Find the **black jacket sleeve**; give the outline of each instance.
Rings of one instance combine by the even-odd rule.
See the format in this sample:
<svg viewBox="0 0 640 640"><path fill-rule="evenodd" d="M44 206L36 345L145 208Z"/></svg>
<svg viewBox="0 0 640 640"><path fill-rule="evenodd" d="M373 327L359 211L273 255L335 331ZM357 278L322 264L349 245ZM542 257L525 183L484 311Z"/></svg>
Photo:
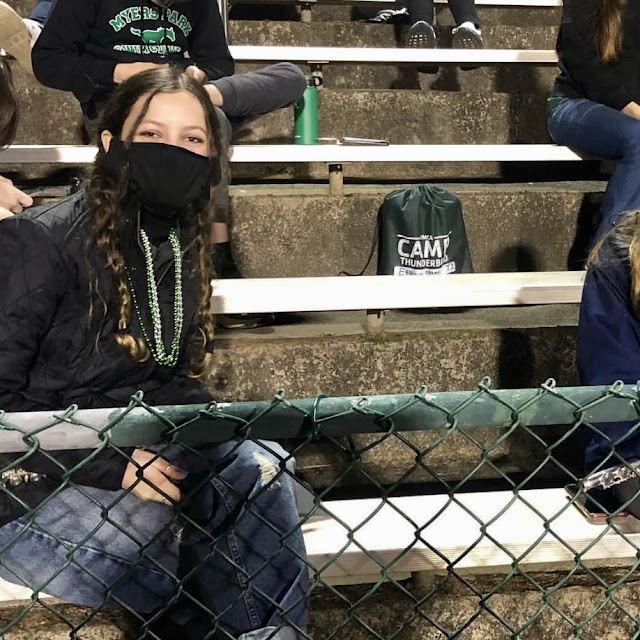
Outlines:
<svg viewBox="0 0 640 640"><path fill-rule="evenodd" d="M0 316L0 409L7 411L30 411L50 408L30 400L26 393L30 368L37 358L40 342L52 324L58 304L67 284L68 273L60 253L52 241L45 227L29 218L18 215L0 221Z"/></svg>
<svg viewBox="0 0 640 640"><path fill-rule="evenodd" d="M234 71L234 63L227 44L221 19L216 0L201 0L199 18L194 29L190 35L189 44L189 51L190 59L201 69L206 73L209 80L213 80L232 75Z"/></svg>
<svg viewBox="0 0 640 640"><path fill-rule="evenodd" d="M557 45L561 68L589 99L619 110L637 98L640 64L629 37L630 5L626 9L626 14L623 24L623 46L619 59L614 63L606 63L601 60L596 43L597 13L602 0L564 0L563 17ZM640 33L636 26L632 26L636 39Z"/></svg>
<svg viewBox="0 0 640 640"><path fill-rule="evenodd" d="M113 85L113 74L117 61L97 58L85 52L85 47L95 21L100 0L57 0L54 4L46 24L32 51L32 58L34 73L37 79L46 86L65 91L72 91L81 104L88 102L96 91Z"/></svg>
<svg viewBox="0 0 640 640"><path fill-rule="evenodd" d="M43 406L28 397L29 369L38 357L40 343L54 321L58 303L69 285L69 270L45 227L30 218L19 215L0 221L0 325L0 411L34 411L53 408ZM95 458L72 474L71 478L75 483L115 490L120 487L127 461L127 457L114 450L108 449L98 453ZM38 451L19 464L25 469L46 474L54 478L61 478L65 472L75 467L93 453L90 449L49 453L63 468Z"/></svg>

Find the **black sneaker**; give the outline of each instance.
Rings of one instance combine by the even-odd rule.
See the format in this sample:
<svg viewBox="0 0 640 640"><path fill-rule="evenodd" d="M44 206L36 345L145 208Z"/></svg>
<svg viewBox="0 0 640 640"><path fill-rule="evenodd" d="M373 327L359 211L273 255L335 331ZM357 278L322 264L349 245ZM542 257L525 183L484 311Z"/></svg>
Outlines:
<svg viewBox="0 0 640 640"><path fill-rule="evenodd" d="M228 330L247 330L254 329L275 324L275 315L272 313L245 313L243 314L221 314L216 317L216 325L220 328Z"/></svg>
<svg viewBox="0 0 640 640"><path fill-rule="evenodd" d="M432 49L437 47L437 40L435 32L432 26L425 21L418 21L411 26L408 33L406 44L406 48L430 48Z"/></svg>
<svg viewBox="0 0 640 640"><path fill-rule="evenodd" d="M464 24L452 30L453 39L452 40L452 49L483 49L483 40L480 31L474 27ZM461 65L461 70L471 70L479 68L479 65Z"/></svg>
<svg viewBox="0 0 640 640"><path fill-rule="evenodd" d="M363 22L381 24L408 24L410 21L409 15L407 9L404 7L400 9L384 9L379 11L375 16L361 20Z"/></svg>

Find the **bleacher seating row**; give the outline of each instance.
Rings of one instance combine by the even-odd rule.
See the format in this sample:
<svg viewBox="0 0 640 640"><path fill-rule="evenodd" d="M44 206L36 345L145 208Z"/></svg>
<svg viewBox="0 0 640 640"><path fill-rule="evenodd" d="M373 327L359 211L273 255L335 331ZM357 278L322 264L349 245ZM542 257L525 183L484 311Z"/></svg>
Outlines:
<svg viewBox="0 0 640 640"><path fill-rule="evenodd" d="M551 571L573 562L578 555L584 564L589 566L616 561L635 561L640 538L640 521L624 514L615 519L616 528L626 536L622 538L615 528L589 523L569 502L563 489L522 490L515 501L511 491L458 494L453 499L446 495L414 496L391 498L385 503L379 499L361 499L324 502L318 511L303 526L311 579L318 577L326 584L354 584L406 579L413 576L425 584L447 575L452 566L459 576L467 572L493 574L511 571L515 563L523 571L540 570ZM0 580L0 603L32 600L32 590ZM41 599L50 599L46 594L40 594Z"/></svg>
<svg viewBox="0 0 640 640"><path fill-rule="evenodd" d="M546 570L573 559L589 546L587 558L594 562L636 558L636 549L610 529L603 537L597 525L588 524L568 502L560 488L521 492L525 501L513 500L512 492L459 494L453 502L446 496L418 496L392 499L397 509L381 505L378 499L355 500L325 503L324 507L333 517L314 517L304 528L311 566L322 567L340 550L344 549L338 561L328 565L322 575L328 582L376 582L381 579L380 565L399 558L386 575L395 579L422 572L433 576L448 572L450 562L458 573L465 570L492 572L511 569L515 557L522 568L543 566ZM215 313L341 310L563 303L579 302L584 274L580 272L557 273L472 274L433 279L378 277L215 281L212 305ZM349 162L538 162L579 161L583 159L567 148L549 145L391 145L384 147L352 147L331 144L311 146L285 145L235 145L231 151L232 163L286 163L319 162L337 166ZM406 64L434 63L441 64L555 64L557 55L551 50L426 50L319 47L268 47L232 46L232 54L237 61L262 61L285 60L317 64L336 62ZM88 164L94 160L95 148L78 146L16 145L0 153L0 163ZM477 5L548 7L560 6L562 0L476 0ZM484 532L459 503L488 522L505 506L505 513ZM442 512L435 524L424 529L416 543L415 525L400 515L399 510L424 527L435 514ZM30 593L0 587L0 599L32 598ZM355 528L374 511L376 515L350 539L340 520ZM640 545L640 534L635 531L636 521L630 518L625 523L633 531L628 540ZM546 532L540 514L554 522ZM306 4L333 0L293 0ZM381 4L395 0L356 0ZM439 550L437 554L429 550L428 544ZM508 551L499 550L496 540Z"/></svg>

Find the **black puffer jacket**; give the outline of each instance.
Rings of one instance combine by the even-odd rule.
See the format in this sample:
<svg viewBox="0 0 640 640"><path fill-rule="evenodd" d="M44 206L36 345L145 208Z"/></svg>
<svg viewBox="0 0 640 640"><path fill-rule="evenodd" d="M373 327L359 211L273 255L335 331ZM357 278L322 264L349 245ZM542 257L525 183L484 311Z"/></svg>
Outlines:
<svg viewBox="0 0 640 640"><path fill-rule="evenodd" d="M208 402L212 397L198 383L187 377L189 363L188 342L195 332L194 321L197 298L197 281L189 254L185 254L183 283L184 317L180 359L174 368L158 366L152 358L143 363L135 363L114 339L117 329L118 303L113 275L99 260L92 268L86 256L88 216L86 196L82 191L56 204L37 208L0 222L0 409L10 412L61 409L75 403L81 408L126 407L133 392L142 389L149 404L180 404ZM78 484L116 490L120 487L127 459L115 451L106 450L70 478ZM21 485L13 491L29 504L38 504L59 481L63 470L37 453L19 464L20 468L47 474L46 481ZM172 318L174 290L173 261L168 241L155 249L154 267L159 278L158 292L163 320ZM142 255L136 240L137 220L126 224L121 238L122 250L131 269L137 292L146 292ZM5 490L0 495L0 525L19 516L25 511ZM55 457L68 469L86 457L87 451L56 452ZM105 306L96 304L90 321L90 282L96 278ZM10 467L16 455L0 453L0 472ZM170 344L171 322L164 322L165 344ZM134 336L141 336L139 325L133 320L131 329Z"/></svg>

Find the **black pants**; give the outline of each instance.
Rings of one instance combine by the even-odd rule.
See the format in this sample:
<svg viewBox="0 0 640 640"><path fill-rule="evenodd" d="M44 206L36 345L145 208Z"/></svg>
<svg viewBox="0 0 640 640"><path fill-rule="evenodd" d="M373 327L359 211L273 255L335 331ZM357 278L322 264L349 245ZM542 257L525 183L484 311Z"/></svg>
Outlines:
<svg viewBox="0 0 640 640"><path fill-rule="evenodd" d="M465 22L472 22L479 28L479 22L475 6L474 0L448 0L448 4L457 26ZM419 21L424 21L432 25L434 21L434 0L406 0L407 7L412 24Z"/></svg>

